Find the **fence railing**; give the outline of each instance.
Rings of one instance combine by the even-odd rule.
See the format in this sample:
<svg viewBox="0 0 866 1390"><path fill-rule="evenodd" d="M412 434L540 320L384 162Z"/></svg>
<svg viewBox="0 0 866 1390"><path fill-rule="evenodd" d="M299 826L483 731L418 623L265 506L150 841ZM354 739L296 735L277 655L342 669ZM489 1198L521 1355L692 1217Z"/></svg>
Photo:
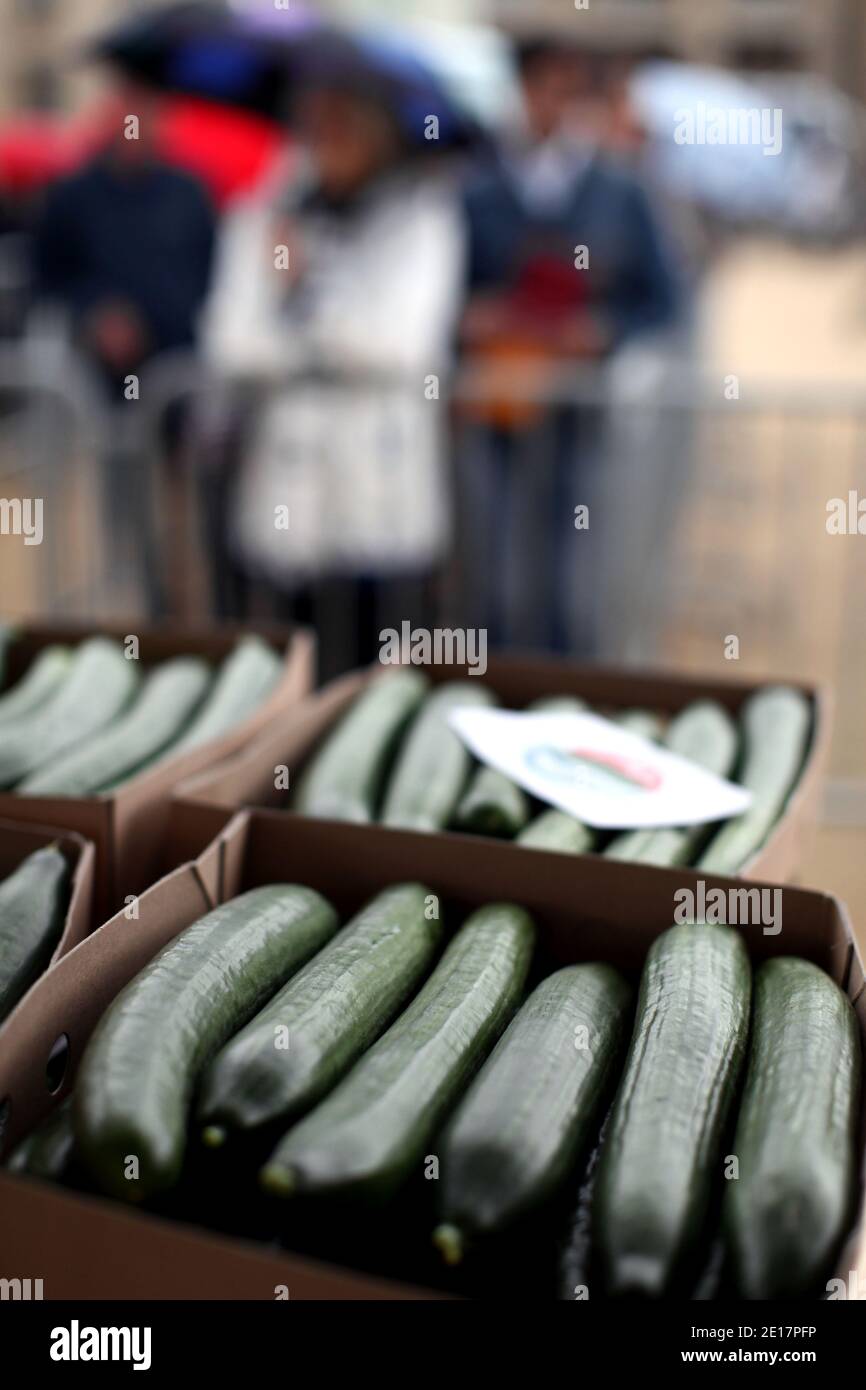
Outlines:
<svg viewBox="0 0 866 1390"><path fill-rule="evenodd" d="M317 399L323 429L347 400L423 400L442 430L456 533L426 611L435 625L487 627L492 645L559 646L610 659L716 670L772 675L797 674L833 682L842 729L836 774L866 779L866 733L861 732L862 691L866 688L866 538L857 532L857 499L866 496L866 397L846 384L743 383L737 400L723 383L674 361L637 389L637 375L564 371L538 381L526 373L463 371L430 398L419 379L309 374L280 383L280 391ZM0 497L35 495L44 499L44 544L26 549L17 537L0 537L0 594L6 612L46 611L210 613L226 603L224 554L213 563L214 510L232 530L231 503L211 485L222 467L219 445L238 400L187 354L161 360L141 375L137 398L110 408L79 367L65 357L0 346ZM343 591L320 587L309 615L339 650L349 647L356 618ZM166 448L166 423L182 404L187 428ZM844 505L847 530L834 529L827 508L835 500ZM240 399L255 421L262 400ZM575 524L581 506L588 507L588 527Z"/></svg>

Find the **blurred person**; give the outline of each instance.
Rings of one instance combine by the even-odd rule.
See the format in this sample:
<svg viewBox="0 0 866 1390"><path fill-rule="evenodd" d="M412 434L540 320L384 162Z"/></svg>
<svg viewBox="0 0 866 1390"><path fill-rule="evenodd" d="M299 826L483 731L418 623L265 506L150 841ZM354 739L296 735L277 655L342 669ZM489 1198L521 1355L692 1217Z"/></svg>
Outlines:
<svg viewBox="0 0 866 1390"><path fill-rule="evenodd" d="M462 232L457 197L430 155L411 155L386 92L347 80L309 86L298 103L296 132L306 153L304 173L265 197L235 210L226 222L206 330L207 356L222 377L253 389L255 406L248 405L233 470L217 480L213 516L220 570L232 570L234 591L227 594L223 575L223 605L247 610L260 596L278 616L318 623L324 673L375 659L383 627L430 624L432 580L450 535L448 494L439 438L439 407L426 386L442 370L453 335L463 277Z"/></svg>
<svg viewBox="0 0 866 1390"><path fill-rule="evenodd" d="M104 462L108 538L114 542L114 568L126 559L130 531L137 542L141 573L153 612L163 612L166 603L155 544L152 485L143 457L137 387L129 381L162 353L194 347L197 321L209 284L215 227L214 215L204 187L189 174L165 163L157 153L162 103L158 94L126 82L116 84L101 113L107 138L92 160L49 188L35 231L36 296L65 309L73 343L94 369L113 415L109 430L114 444ZM165 422L171 444L179 433L176 413Z"/></svg>
<svg viewBox="0 0 866 1390"><path fill-rule="evenodd" d="M602 414L596 407L549 406L567 364L600 366L641 335L671 326L680 311L680 290L671 247L639 179L605 152L599 138L599 99L588 62L557 40L541 38L520 44L517 57L523 101L521 117L503 133L497 150L471 177L465 195L469 231L468 298L461 331L464 354L469 363L507 367L534 391L532 400L494 392L469 412L488 430L487 449L463 460L460 485L473 517L473 540L486 573L477 576L494 643L514 642L518 625L551 648L591 656L597 649L598 605L591 596L603 541L600 482ZM575 507L588 506L590 527L575 535ZM526 614L527 596L540 587L542 616ZM530 509L541 531L532 533ZM539 455L549 452L549 468Z"/></svg>

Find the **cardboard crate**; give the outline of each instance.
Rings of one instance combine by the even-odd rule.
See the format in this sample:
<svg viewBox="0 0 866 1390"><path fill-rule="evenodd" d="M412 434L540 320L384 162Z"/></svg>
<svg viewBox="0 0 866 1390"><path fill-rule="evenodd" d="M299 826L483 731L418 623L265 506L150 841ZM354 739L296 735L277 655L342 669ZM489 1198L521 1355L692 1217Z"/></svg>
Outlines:
<svg viewBox="0 0 866 1390"><path fill-rule="evenodd" d="M328 895L345 918L391 882L420 879L441 896L446 924L457 925L476 905L509 898L526 906L536 918L540 947L552 964L601 959L638 973L653 940L671 924L675 891L698 882L692 871L648 868L539 852L536 856L514 854L507 845L461 837L434 837L362 826L330 825L263 811L236 815L196 863L178 869L141 897L135 931L122 916L110 921L57 965L35 986L0 1052L0 1097L9 1100L8 1147L51 1107L44 1080L45 1061L63 1034L68 1040L69 1064L62 1091L67 1090L90 1032L115 993L164 945L211 906L258 884L276 880L304 882ZM286 1286L292 1299L361 1299L439 1297L423 1288L148 1215L116 1203L0 1173L0 1277L43 1277L45 1298L219 1298L274 1299L276 1286ZM828 971L853 1001L861 1034L866 1039L864 972L844 906L827 894L790 887L782 889L783 930L766 936L759 927L742 928L754 960L781 953L807 956ZM856 1226L838 1259L839 1278L855 1270L866 1281L862 1179ZM203 822L189 834L206 834L214 812L189 808L186 815ZM712 876L707 887L735 888L740 880Z"/></svg>
<svg viewBox="0 0 866 1390"><path fill-rule="evenodd" d="M484 680L496 693L504 706L519 709L546 695L576 695L595 707L621 710L646 707L673 716L694 700L713 699L736 716L745 700L762 686L759 682L744 680L722 681L668 673L583 666L545 657L491 658ZM179 785L176 796L181 803L212 806L227 812L244 807L287 807L285 792L275 790L275 767L286 765L292 778L300 774L308 756L381 667L343 677L310 697L296 710L291 729L271 728L236 755ZM818 816L823 776L829 750L831 718L829 694L824 690L801 682L789 682L809 696L814 712L809 752L796 785L789 798L783 815L763 846L742 869L741 877L784 882L795 876L809 846ZM465 677L467 668L437 666L426 670L433 683ZM192 853L203 846L188 845Z"/></svg>
<svg viewBox="0 0 866 1390"><path fill-rule="evenodd" d="M109 793L87 797L18 796L12 792L0 792L0 817L15 821L63 826L90 839L96 848L95 911L99 922L155 880L157 876L171 795L177 783L221 760L244 745L284 715L311 690L314 680L314 642L311 633L269 626L153 627L134 621L98 626L81 623L25 626L9 649L7 686L16 681L42 649L53 644L75 645L98 632L121 642L127 634L136 634L140 643L140 661L145 668L179 655L196 655L218 665L245 634L256 633L285 655L283 673L277 686L257 710L222 737L180 756L169 756Z"/></svg>

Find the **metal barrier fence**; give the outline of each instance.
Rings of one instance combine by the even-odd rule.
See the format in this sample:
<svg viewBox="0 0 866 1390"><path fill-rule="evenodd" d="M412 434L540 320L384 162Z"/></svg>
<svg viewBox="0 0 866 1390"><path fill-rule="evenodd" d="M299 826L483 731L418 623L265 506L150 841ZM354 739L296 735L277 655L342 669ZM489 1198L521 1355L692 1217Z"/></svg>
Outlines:
<svg viewBox="0 0 866 1390"><path fill-rule="evenodd" d="M676 361L637 391L630 376L564 374L539 384L524 375L463 373L426 402L424 383L360 377L292 379L281 389L316 394L324 423L351 392L367 401L423 398L444 432L456 536L425 612L436 626L486 626L491 641L538 647L556 644L602 658L763 675L798 674L831 682L837 691L837 776L866 780L866 744L860 712L866 680L866 550L848 494L866 494L866 399L843 387L793 389L750 382L731 400L722 381L700 377ZM183 355L158 362L141 378L138 398L110 411L70 360L16 347L0 350L0 498L26 495L44 498L45 540L40 547L0 542L0 602L7 612L133 612L152 607L194 617L225 605L225 554L213 564L213 515L226 501L211 487L234 407L194 360ZM344 590L321 587L309 616L331 637L335 665L356 624ZM197 445L169 466L165 446L165 419L181 401ZM848 532L828 529L828 503L844 502ZM581 506L588 507L589 527L574 524ZM551 614L551 594L562 600L556 623Z"/></svg>

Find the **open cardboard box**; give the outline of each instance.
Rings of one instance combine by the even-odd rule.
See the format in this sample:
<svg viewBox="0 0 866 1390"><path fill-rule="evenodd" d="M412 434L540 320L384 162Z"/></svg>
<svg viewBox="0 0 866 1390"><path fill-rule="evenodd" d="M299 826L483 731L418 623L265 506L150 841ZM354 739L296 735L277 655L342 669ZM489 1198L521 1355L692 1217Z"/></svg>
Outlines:
<svg viewBox="0 0 866 1390"><path fill-rule="evenodd" d="M196 655L218 665L245 634L256 633L284 655L284 670L276 687L259 708L226 735L178 757L168 757L111 792L89 797L19 796L11 792L0 792L0 817L22 822L63 826L90 839L96 848L95 912L101 922L128 898L152 883L157 873L171 794L178 783L239 749L272 723L287 724L282 717L311 690L314 682L315 647L312 635L304 630L290 631L276 626L152 627L132 620L127 624L67 624L24 626L9 647L6 685L16 682L42 648L55 644L75 645L98 632L121 641L128 633L138 636L141 665L146 667L179 655Z"/></svg>
<svg viewBox="0 0 866 1390"><path fill-rule="evenodd" d="M743 680L721 681L667 673L576 665L547 657L491 658L483 680L496 692L504 706L519 709L546 695L576 695L595 707L615 710L644 707L674 715L696 699L714 699L736 716L747 697L761 687L761 683ZM300 773L307 757L381 667L340 678L303 702L296 711L291 727L272 727L234 756L177 786L176 797L182 803L213 806L229 811L249 806L286 808L286 792L275 790L275 768L286 766L292 779ZM742 877L786 882L796 875L818 818L820 790L829 748L831 719L829 694L823 689L791 681L810 698L814 712L810 748L799 779L788 800L784 814L763 846L742 869ZM467 677L467 667L441 666L425 668L434 683Z"/></svg>
<svg viewBox="0 0 866 1390"><path fill-rule="evenodd" d="M9 1101L5 1152L68 1090L91 1029L117 991L170 939L213 905L262 882L303 881L328 895L345 918L388 884L412 879L426 882L441 898L446 925L456 926L476 905L509 898L526 906L536 918L539 948L552 963L604 959L632 972L639 971L652 940L672 923L675 891L698 882L692 871L657 869L544 853L517 855L501 843L316 822L259 810L236 815L198 861L177 869L141 897L135 929L121 914L106 924L44 975L12 1021L0 1053L0 1099ZM370 1299L438 1296L419 1288L124 1208L120 1204L0 1173L0 1277L43 1277L45 1298L190 1298L273 1299L279 1286L293 1299ZM758 926L741 929L754 960L773 954L801 954L820 964L845 989L855 1007L862 1040L866 1040L866 993L863 969L844 906L827 894L790 887L782 889L782 931L768 936ZM853 1297L866 1277L862 1175L856 1227L837 1261L839 1278L859 1270ZM45 1084L46 1061L63 1035L68 1041L68 1067L60 1089L50 1097ZM213 811L188 809L187 816L203 818L201 836L213 825ZM707 878L707 887L737 887L737 879Z"/></svg>

